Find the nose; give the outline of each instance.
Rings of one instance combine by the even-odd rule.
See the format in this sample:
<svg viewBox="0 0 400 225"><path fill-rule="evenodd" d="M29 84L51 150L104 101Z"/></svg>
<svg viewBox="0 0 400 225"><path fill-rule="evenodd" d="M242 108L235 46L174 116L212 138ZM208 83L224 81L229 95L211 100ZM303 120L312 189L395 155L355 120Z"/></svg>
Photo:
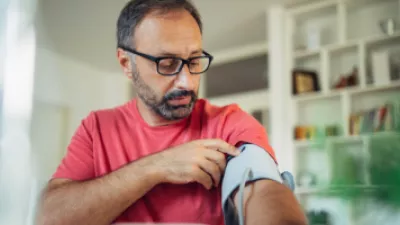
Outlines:
<svg viewBox="0 0 400 225"><path fill-rule="evenodd" d="M194 85L195 87L194 80L194 76L190 72L188 66L185 65L179 74L177 74L175 82L176 84L176 88L180 89L189 90L194 90Z"/></svg>

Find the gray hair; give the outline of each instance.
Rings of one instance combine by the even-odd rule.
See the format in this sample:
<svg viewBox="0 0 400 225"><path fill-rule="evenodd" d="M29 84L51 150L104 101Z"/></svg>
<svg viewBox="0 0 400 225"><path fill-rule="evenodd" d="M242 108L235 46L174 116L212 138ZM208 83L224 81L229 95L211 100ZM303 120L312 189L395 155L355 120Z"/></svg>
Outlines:
<svg viewBox="0 0 400 225"><path fill-rule="evenodd" d="M159 13L164 14L172 10L181 9L185 9L191 14L198 24L201 32L202 32L202 23L201 18L199 13L195 7L190 0L130 0L125 6L122 10L119 16L117 24L117 42L118 46L123 46L133 48L132 43L134 45L133 41L135 30L138 25L146 15L152 11L156 11Z"/></svg>

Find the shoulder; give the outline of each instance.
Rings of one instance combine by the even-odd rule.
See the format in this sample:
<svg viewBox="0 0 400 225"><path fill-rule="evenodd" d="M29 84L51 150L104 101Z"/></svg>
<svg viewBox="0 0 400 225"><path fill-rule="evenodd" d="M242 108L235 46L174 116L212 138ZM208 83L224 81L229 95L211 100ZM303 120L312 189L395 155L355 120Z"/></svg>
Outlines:
<svg viewBox="0 0 400 225"><path fill-rule="evenodd" d="M95 110L91 112L92 116L99 120L113 120L120 117L120 116L124 114L124 107L122 106L117 106L117 107Z"/></svg>
<svg viewBox="0 0 400 225"><path fill-rule="evenodd" d="M265 149L274 157L274 153L268 142L267 134L266 130L262 124L257 121L254 117L242 109L240 107L238 104L229 104L225 106L215 106L211 104L206 100L203 100L202 104L203 104L204 113L209 117L206 124L208 128L213 130L219 135L216 135L232 145L236 146L241 143L251 143L261 147Z"/></svg>
<svg viewBox="0 0 400 225"><path fill-rule="evenodd" d="M102 125L108 125L117 123L119 121L125 121L127 117L131 116L129 111L128 109L129 103L124 104L116 106L115 107L93 110L84 118L83 122L87 123L88 124L92 127Z"/></svg>
<svg viewBox="0 0 400 225"><path fill-rule="evenodd" d="M217 106L210 103L209 100L201 99L196 107L198 108L198 112L202 112L202 116L201 116L203 123L209 125L210 128L213 127L212 129L222 130L222 134L231 130L237 130L237 128L261 128L262 126L254 117L242 109L239 105L234 103L223 106Z"/></svg>

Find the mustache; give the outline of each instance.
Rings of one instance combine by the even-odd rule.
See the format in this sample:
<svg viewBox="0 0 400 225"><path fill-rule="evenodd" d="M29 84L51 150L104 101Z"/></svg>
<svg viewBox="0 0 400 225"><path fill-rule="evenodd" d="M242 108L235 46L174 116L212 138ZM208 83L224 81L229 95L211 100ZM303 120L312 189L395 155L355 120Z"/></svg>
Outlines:
<svg viewBox="0 0 400 225"><path fill-rule="evenodd" d="M166 101L181 97L188 97L186 96L192 97L192 100L197 98L196 93L195 95L194 91L184 90L179 90L168 93L164 97L164 101Z"/></svg>

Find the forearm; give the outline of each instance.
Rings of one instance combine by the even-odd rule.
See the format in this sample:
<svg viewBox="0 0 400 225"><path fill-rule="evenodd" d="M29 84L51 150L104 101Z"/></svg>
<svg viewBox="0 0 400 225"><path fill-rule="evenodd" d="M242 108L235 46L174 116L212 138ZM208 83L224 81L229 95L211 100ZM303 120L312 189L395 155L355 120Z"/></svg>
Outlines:
<svg viewBox="0 0 400 225"><path fill-rule="evenodd" d="M41 213L39 216L39 225L55 224L62 225L78 224L93 225L111 224L117 217L131 205L145 194L158 183L156 172L150 170L139 163L132 163L114 172L100 178L83 182L72 182L47 191L44 196Z"/></svg>
<svg viewBox="0 0 400 225"><path fill-rule="evenodd" d="M250 184L245 188L244 201L244 209L243 209L246 225L306 225L306 219L304 214L301 209L301 208L293 194L290 190L282 185L270 180L260 180ZM239 207L237 195L235 193L235 203L236 207Z"/></svg>

